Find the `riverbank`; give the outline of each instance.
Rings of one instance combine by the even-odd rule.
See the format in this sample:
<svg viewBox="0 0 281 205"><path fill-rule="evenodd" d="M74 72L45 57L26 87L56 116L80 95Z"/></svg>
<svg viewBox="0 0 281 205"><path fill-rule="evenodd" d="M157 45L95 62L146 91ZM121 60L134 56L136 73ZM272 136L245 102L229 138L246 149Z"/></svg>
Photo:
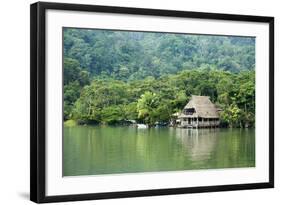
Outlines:
<svg viewBox="0 0 281 205"><path fill-rule="evenodd" d="M64 126L67 127L71 127L80 125L83 126L110 126L115 127L120 126L129 127L127 126L134 127L144 128L163 127L176 127L180 128L181 127L175 126L171 126L168 122L164 123L158 123L152 126L140 123L133 123L130 121L123 121L119 123L110 124L102 123L82 123L72 119L64 121ZM234 127L227 126L224 124L220 124L219 126L213 127L211 128L231 128L229 129L236 128L240 128L242 129L244 128L251 129L255 127L243 127L237 126L239 127L232 126ZM181 128L183 129L188 129L186 128ZM201 129L204 127L200 128Z"/></svg>

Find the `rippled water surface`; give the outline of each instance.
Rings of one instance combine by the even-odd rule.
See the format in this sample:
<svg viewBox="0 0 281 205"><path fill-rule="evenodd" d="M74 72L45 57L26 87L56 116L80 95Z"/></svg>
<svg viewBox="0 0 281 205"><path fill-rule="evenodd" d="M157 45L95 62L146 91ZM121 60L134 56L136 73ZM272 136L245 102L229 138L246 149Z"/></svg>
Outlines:
<svg viewBox="0 0 281 205"><path fill-rule="evenodd" d="M102 174L121 173L164 171L201 169L229 168L240 167L255 167L255 134L254 129L195 129L163 128L139 129L132 127L112 127L90 126L78 126L74 127L64 127L63 172L64 176L88 175Z"/></svg>

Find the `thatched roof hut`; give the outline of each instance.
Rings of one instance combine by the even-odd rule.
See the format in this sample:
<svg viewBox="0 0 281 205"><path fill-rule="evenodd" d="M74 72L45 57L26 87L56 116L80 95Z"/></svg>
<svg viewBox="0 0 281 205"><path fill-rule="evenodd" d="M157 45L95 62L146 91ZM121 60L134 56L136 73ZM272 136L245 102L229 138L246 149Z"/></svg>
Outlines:
<svg viewBox="0 0 281 205"><path fill-rule="evenodd" d="M201 127L218 126L219 124L219 116L218 109L215 104L212 103L209 97L210 96L198 96L192 95L191 99L190 100L186 105L182 111L178 116L178 119L182 120L181 121L181 127Z"/></svg>
<svg viewBox="0 0 281 205"><path fill-rule="evenodd" d="M218 118L219 116L217 107L211 102L209 96L198 96L192 95L191 99L186 105L184 108L184 110L191 111L186 113L190 113L190 116L193 117L212 118ZM181 113L181 115L183 114L187 114L185 113ZM192 112L193 111L195 112Z"/></svg>

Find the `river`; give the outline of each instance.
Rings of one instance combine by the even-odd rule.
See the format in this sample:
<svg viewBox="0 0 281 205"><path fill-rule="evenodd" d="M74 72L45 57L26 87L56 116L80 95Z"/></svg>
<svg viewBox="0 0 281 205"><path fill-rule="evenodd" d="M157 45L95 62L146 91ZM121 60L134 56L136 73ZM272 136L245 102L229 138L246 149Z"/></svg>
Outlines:
<svg viewBox="0 0 281 205"><path fill-rule="evenodd" d="M90 175L103 174L126 173L143 172L166 171L204 169L251 167L255 167L255 129L189 129L171 128L165 127L161 128L139 129L132 127L86 126L76 126L72 127L64 127L63 152L63 176Z"/></svg>

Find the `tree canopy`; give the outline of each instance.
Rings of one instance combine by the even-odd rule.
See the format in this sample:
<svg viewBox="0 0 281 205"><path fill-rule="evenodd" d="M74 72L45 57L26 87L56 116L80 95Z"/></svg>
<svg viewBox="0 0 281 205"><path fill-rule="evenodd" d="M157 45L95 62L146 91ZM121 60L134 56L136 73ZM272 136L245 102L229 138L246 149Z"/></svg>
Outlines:
<svg viewBox="0 0 281 205"><path fill-rule="evenodd" d="M92 123L115 124L122 123L128 120L134 120L152 125L158 122L168 122L173 113L181 110L192 95L206 95L222 109L221 116L222 125L234 127L244 127L255 126L255 38L246 37L174 34L160 33L77 29L64 28L64 120L73 119L80 123Z"/></svg>
<svg viewBox="0 0 281 205"><path fill-rule="evenodd" d="M237 73L243 70L253 70L255 66L255 38L247 37L218 36L210 35L173 34L163 33L141 32L112 31L106 30L95 30L64 28L64 53L65 57L77 60L80 67L85 68L92 76L101 77L109 76L115 79L126 81L131 80L142 79L148 76L152 76L156 78L166 74L175 74L180 71L188 69L207 68L213 68Z"/></svg>
<svg viewBox="0 0 281 205"><path fill-rule="evenodd" d="M172 114L181 110L190 98L190 93L197 95L205 95L210 96L212 101L216 103L222 110L221 119L223 125L235 127L254 126L255 117L255 91L254 80L255 76L254 71L244 71L237 74L231 73L227 71L211 70L203 70L197 70L183 71L177 74L161 77L157 79L147 78L143 80L128 82L110 79L102 80L101 79L93 80L91 84L84 87L81 92L80 96L74 104L71 114L72 118L83 123L92 123L115 124L124 122L128 120L134 120L151 125L157 122L169 122Z"/></svg>

